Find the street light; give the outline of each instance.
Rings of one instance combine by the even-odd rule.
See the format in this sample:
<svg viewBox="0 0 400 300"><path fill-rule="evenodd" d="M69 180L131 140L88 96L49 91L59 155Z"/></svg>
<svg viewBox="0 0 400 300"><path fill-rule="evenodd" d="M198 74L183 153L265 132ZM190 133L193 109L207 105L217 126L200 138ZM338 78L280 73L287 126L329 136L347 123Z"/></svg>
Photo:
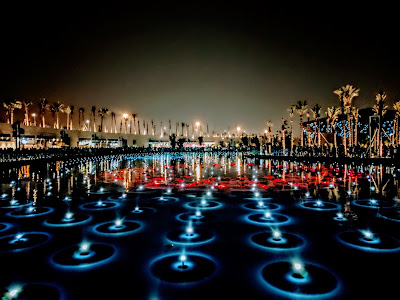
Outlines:
<svg viewBox="0 0 400 300"><path fill-rule="evenodd" d="M238 125L237 130L237 135L240 136L240 131L241 129Z"/></svg>
<svg viewBox="0 0 400 300"><path fill-rule="evenodd" d="M32 113L33 119L34 117L34 122L33 126L36 126L36 113Z"/></svg>

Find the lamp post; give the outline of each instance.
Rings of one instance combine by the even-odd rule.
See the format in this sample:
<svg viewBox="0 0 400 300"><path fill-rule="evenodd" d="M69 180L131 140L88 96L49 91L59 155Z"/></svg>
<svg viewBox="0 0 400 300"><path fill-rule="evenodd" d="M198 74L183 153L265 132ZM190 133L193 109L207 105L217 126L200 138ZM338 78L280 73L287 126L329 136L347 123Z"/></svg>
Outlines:
<svg viewBox="0 0 400 300"><path fill-rule="evenodd" d="M32 118L33 116L34 120L33 126L36 126L36 113L32 113Z"/></svg>

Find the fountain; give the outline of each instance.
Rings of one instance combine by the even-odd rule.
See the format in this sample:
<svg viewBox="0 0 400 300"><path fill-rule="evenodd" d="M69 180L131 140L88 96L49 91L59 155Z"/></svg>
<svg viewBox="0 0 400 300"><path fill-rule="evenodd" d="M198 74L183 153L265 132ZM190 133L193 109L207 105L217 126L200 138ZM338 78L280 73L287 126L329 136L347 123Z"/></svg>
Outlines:
<svg viewBox="0 0 400 300"><path fill-rule="evenodd" d="M17 252L27 250L36 247L45 243L50 239L50 235L46 233L42 232L21 232L16 234L5 236L0 238L0 252Z"/></svg>
<svg viewBox="0 0 400 300"><path fill-rule="evenodd" d="M109 200L97 200L99 201L86 203L81 205L80 208L84 210L89 210L93 211L98 210L104 210L111 209L115 208L119 206L119 204L113 201Z"/></svg>
<svg viewBox="0 0 400 300"><path fill-rule="evenodd" d="M210 279L211 275L216 271L216 263L210 258L202 254L193 252L187 253L183 252L180 253L170 254L157 257L154 261L150 263L150 272L156 277L166 282L173 283L186 283L195 282L206 279Z"/></svg>
<svg viewBox="0 0 400 300"><path fill-rule="evenodd" d="M286 224L290 222L290 218L284 215L276 213L273 213L267 210L263 213L259 213L253 214L246 216L247 221L248 221L255 224L262 225L260 224L269 225L279 225Z"/></svg>
<svg viewBox="0 0 400 300"><path fill-rule="evenodd" d="M70 211L68 211L63 215L59 215L49 218L48 219L44 221L44 225L51 227L67 227L85 224L91 221L92 217L86 214L80 213L74 213Z"/></svg>
<svg viewBox="0 0 400 300"><path fill-rule="evenodd" d="M207 200L203 198L203 199L200 200L200 202L196 201L190 202L185 205L188 208L196 208L197 210L202 209L200 210L214 209L222 207L222 204L219 202L212 200Z"/></svg>
<svg viewBox="0 0 400 300"><path fill-rule="evenodd" d="M106 236L122 236L126 235L131 234L138 231L139 229L143 227L144 226L140 223L136 221L124 220L120 218L115 219L117 220L102 223L97 225L93 228L94 233Z"/></svg>
<svg viewBox="0 0 400 300"><path fill-rule="evenodd" d="M216 215L209 212L204 211L202 212L200 208L198 208L193 212L182 213L177 216L177 218L178 220L186 222L193 222L193 221L197 223L202 222L206 222L211 220L215 218L217 216Z"/></svg>
<svg viewBox="0 0 400 300"><path fill-rule="evenodd" d="M152 214L156 212L156 209L155 209L151 207L139 207L139 205L136 205L134 209L131 212L138 215L148 215Z"/></svg>
<svg viewBox="0 0 400 300"><path fill-rule="evenodd" d="M110 261L116 254L115 249L111 246L106 244L100 243L92 243L88 241L82 241L79 245L75 246L71 246L67 248L61 250L55 253L50 259L51 262L55 267L71 269L78 268L90 268L98 266L106 263Z"/></svg>
<svg viewBox="0 0 400 300"><path fill-rule="evenodd" d="M344 231L336 235L338 240L338 241L348 246L361 250L373 252L395 252L400 251L400 241L397 239L389 235L381 233L374 233L368 229L363 230L354 230Z"/></svg>
<svg viewBox="0 0 400 300"><path fill-rule="evenodd" d="M352 201L351 203L356 206L358 207L371 209L375 209L386 208L384 209L390 208L394 208L395 206L395 204L387 201L384 201L371 198L372 199L357 199Z"/></svg>
<svg viewBox="0 0 400 300"><path fill-rule="evenodd" d="M22 290L22 286L20 285L14 285L10 287L9 287L7 292L5 293L3 298L1 298L7 300L10 299L18 299L19 295L20 294Z"/></svg>
<svg viewBox="0 0 400 300"><path fill-rule="evenodd" d="M3 295L1 299L7 300L22 299L43 299L45 294L45 299L64 299L63 295L63 291L59 287L52 284L46 283L34 283L28 282L26 283L11 284L8 288L2 289L6 292Z"/></svg>
<svg viewBox="0 0 400 300"><path fill-rule="evenodd" d="M68 223L74 220L74 214L71 212L67 212L62 220L64 222Z"/></svg>
<svg viewBox="0 0 400 300"><path fill-rule="evenodd" d="M291 250L298 249L304 245L304 240L296 235L290 233L286 233L282 234L281 230L275 229L271 229L271 232L262 232L252 235L250 240L254 245L269 249L270 250L280 250L278 251L287 250Z"/></svg>
<svg viewBox="0 0 400 300"><path fill-rule="evenodd" d="M300 205L301 207L313 210L322 211L328 211L337 210L339 206L339 204L330 202L323 201L319 199L315 200L309 200L303 201Z"/></svg>
<svg viewBox="0 0 400 300"><path fill-rule="evenodd" d="M192 224L192 220L188 220L190 221L183 231L181 230L173 230L167 233L166 239L172 243L186 245L200 244L205 243L210 241L214 238L214 234L207 230L200 228L198 228L195 230Z"/></svg>
<svg viewBox="0 0 400 300"><path fill-rule="evenodd" d="M175 197L173 197L161 195L162 196L156 197L151 199L153 203L158 204L164 204L177 202L179 199Z"/></svg>
<svg viewBox="0 0 400 300"><path fill-rule="evenodd" d="M346 217L344 217L343 213L339 212L335 215L337 216L333 218L335 220L340 222L344 222L348 220Z"/></svg>
<svg viewBox="0 0 400 300"><path fill-rule="evenodd" d="M273 291L274 293L283 297L298 298L304 297L317 299L326 298L332 299L340 292L340 284L336 276L324 268L310 263L305 264L299 260L294 260L292 261L278 261L270 263L263 267L261 271L261 281L265 283L267 288Z"/></svg>
<svg viewBox="0 0 400 300"><path fill-rule="evenodd" d="M11 211L6 214L8 216L16 218L27 218L40 216L52 213L55 209L51 207L40 207L32 205L31 205L25 209L20 209Z"/></svg>

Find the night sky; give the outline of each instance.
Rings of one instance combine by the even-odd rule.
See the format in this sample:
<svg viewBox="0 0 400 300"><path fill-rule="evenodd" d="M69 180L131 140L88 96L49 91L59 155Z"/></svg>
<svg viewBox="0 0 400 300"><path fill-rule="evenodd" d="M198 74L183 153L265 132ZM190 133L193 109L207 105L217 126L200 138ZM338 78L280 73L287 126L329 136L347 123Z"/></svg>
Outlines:
<svg viewBox="0 0 400 300"><path fill-rule="evenodd" d="M305 8L291 11L254 7L217 10L204 7L193 7L184 11L170 7L147 8L109 7L90 9L75 7L46 8L38 7L16 7L2 12L0 33L2 41L0 94L1 100L9 98L29 98L35 100L41 97L89 109L93 104L98 108L107 108L120 116L124 113L137 113L140 119L168 122L209 122L210 131L240 127L249 132L264 132L268 120L274 121L274 131L278 130L282 117L289 119L287 109L298 100L308 100L310 107L319 102L325 112L327 105L340 105L333 91L343 85L351 84L360 89L360 96L353 103L360 108L372 105L377 92L382 89L388 94L388 105L400 99L400 62L397 48L399 27L391 8L372 7L368 10L359 10L355 7L343 7L338 4L318 11L309 11Z"/></svg>

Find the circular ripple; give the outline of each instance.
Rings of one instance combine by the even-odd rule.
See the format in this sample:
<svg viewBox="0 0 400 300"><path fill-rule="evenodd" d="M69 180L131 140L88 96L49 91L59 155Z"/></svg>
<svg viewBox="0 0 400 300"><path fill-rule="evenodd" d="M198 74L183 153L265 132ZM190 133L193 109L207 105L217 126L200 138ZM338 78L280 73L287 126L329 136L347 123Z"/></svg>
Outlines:
<svg viewBox="0 0 400 300"><path fill-rule="evenodd" d="M111 209L117 207L118 205L117 203L110 201L98 201L96 202L92 202L86 203L80 206L82 208L80 209L91 210L102 210Z"/></svg>
<svg viewBox="0 0 400 300"><path fill-rule="evenodd" d="M156 209L149 207L138 207L134 209L131 212L131 213L139 215L147 215L154 214L156 211Z"/></svg>
<svg viewBox="0 0 400 300"><path fill-rule="evenodd" d="M63 299L61 290L55 286L44 283L26 283L22 284L18 284L12 285L6 288L0 289L1 295L5 295L5 299L43 299L45 294L45 298L50 300ZM18 291L14 298L9 292L13 292Z"/></svg>
<svg viewBox="0 0 400 300"><path fill-rule="evenodd" d="M140 228L142 227L140 223L133 221L123 221L122 223L118 225L114 222L106 222L98 225L94 227L94 231L99 234L103 235L112 236L118 236L130 234L136 231Z"/></svg>
<svg viewBox="0 0 400 300"><path fill-rule="evenodd" d="M172 203L177 202L179 199L175 197L163 196L159 196L161 197L155 197L151 199L152 202L157 204L161 204Z"/></svg>
<svg viewBox="0 0 400 300"><path fill-rule="evenodd" d="M371 238L367 238L359 231L345 231L338 234L337 236L340 242L357 249L364 250L379 252L383 252L400 251L400 241L388 235L382 234L376 234L375 232Z"/></svg>
<svg viewBox="0 0 400 300"><path fill-rule="evenodd" d="M135 196L134 198L132 194L123 193L122 195L115 195L108 197L108 199L113 200L121 201L126 200L132 200L136 198Z"/></svg>
<svg viewBox="0 0 400 300"><path fill-rule="evenodd" d="M335 203L327 202L320 200L313 200L309 201L305 201L301 203L301 206L305 208L310 209L321 211L326 211L337 210L339 206L339 205Z"/></svg>
<svg viewBox="0 0 400 300"><path fill-rule="evenodd" d="M387 220L389 220L395 222L400 222L400 211L398 210L386 209L388 210L380 210L379 216L384 219Z"/></svg>
<svg viewBox="0 0 400 300"><path fill-rule="evenodd" d="M79 225L87 223L91 221L92 217L88 215L80 213L73 213L71 217L61 216L53 217L48 219L44 221L44 224L51 227L66 227Z"/></svg>
<svg viewBox="0 0 400 300"><path fill-rule="evenodd" d="M219 208L223 205L221 203L214 201L206 200L204 203L202 199L201 201L195 201L187 203L186 205L188 208L207 209L214 209Z"/></svg>
<svg viewBox="0 0 400 300"><path fill-rule="evenodd" d="M253 214L248 216L247 219L251 222L259 224L272 225L279 225L287 223L290 221L289 217L288 217L284 215L275 213L271 213L271 216L267 219L264 214L259 213L257 214Z"/></svg>
<svg viewBox="0 0 400 300"><path fill-rule="evenodd" d="M62 200L62 201L67 202L74 202L83 201L84 199L83 197L75 196L65 196Z"/></svg>
<svg viewBox="0 0 400 300"><path fill-rule="evenodd" d="M86 193L90 196L104 196L109 195L113 192L105 190L103 191L97 190L99 191L90 191Z"/></svg>
<svg viewBox="0 0 400 300"><path fill-rule="evenodd" d="M252 242L260 246L265 247L270 249L283 250L289 250L298 248L304 245L304 240L296 235L288 233L282 233L281 237L274 239L271 233L266 233L258 233L252 236L251 239Z"/></svg>
<svg viewBox="0 0 400 300"><path fill-rule="evenodd" d="M86 252L82 253L79 246L73 246L62 250L56 253L52 258L52 262L57 266L67 268L90 268L107 262L114 256L115 252L114 248L108 245L104 244L91 244L90 249Z"/></svg>
<svg viewBox="0 0 400 300"><path fill-rule="evenodd" d="M4 222L0 223L0 232L6 231L7 230L12 227L12 224L8 223L2 223Z"/></svg>
<svg viewBox="0 0 400 300"><path fill-rule="evenodd" d="M21 209L12 211L7 213L7 215L13 217L17 218L21 218L34 217L48 214L54 211L54 209L49 207L38 207L30 206L27 208Z"/></svg>
<svg viewBox="0 0 400 300"><path fill-rule="evenodd" d="M264 197L258 196L260 197L242 198L246 200L259 201L270 201L274 199L270 197Z"/></svg>
<svg viewBox="0 0 400 300"><path fill-rule="evenodd" d="M25 206L29 205L32 203L29 201L22 201L15 199L11 199L9 200L0 200L0 208L6 208L4 209L15 208L21 208Z"/></svg>
<svg viewBox="0 0 400 300"><path fill-rule="evenodd" d="M212 213L206 212L200 212L200 214L198 214L191 212L186 212L188 213L184 213L180 214L177 216L178 220L186 222L192 221L193 222L199 223L202 222L206 222L212 220L216 218L216 215Z"/></svg>
<svg viewBox="0 0 400 300"><path fill-rule="evenodd" d="M154 261L151 265L150 269L153 275L164 281L172 283L181 283L194 282L202 280L208 277L213 274L216 269L216 265L213 261L206 257L200 255L194 254L186 254L187 258L188 259L184 262L184 266L182 266L182 262L179 260L180 254L165 256L159 258Z"/></svg>
<svg viewBox="0 0 400 300"><path fill-rule="evenodd" d="M277 204L273 203L261 203L263 204L256 202L250 202L252 203L245 204L244 207L253 210L276 210L280 208L281 207Z"/></svg>
<svg viewBox="0 0 400 300"><path fill-rule="evenodd" d="M291 263L284 261L279 262L275 262L267 265L262 269L261 274L262 278L269 287L290 297L311 297L315 298L326 297L331 297L337 292L339 285L337 278L327 270L318 266L311 264L306 264L304 268L307 274L304 275L304 277L294 274Z"/></svg>
<svg viewBox="0 0 400 300"><path fill-rule="evenodd" d="M45 243L49 240L50 236L49 234L42 232L26 232L6 236L0 238L0 251L3 252L10 252L8 251L16 252L25 250L30 249Z"/></svg>
<svg viewBox="0 0 400 300"><path fill-rule="evenodd" d="M352 203L353 205L362 207L367 208L373 209L386 208L390 208L395 206L394 204L386 201L384 201L373 199L356 199L358 200L353 200Z"/></svg>
<svg viewBox="0 0 400 300"><path fill-rule="evenodd" d="M202 229L196 228L192 234L189 234L184 231L180 230L176 230L169 232L166 236L166 237L170 242L178 244L195 244L204 243L208 242L212 240L214 236L214 234L206 230Z"/></svg>

